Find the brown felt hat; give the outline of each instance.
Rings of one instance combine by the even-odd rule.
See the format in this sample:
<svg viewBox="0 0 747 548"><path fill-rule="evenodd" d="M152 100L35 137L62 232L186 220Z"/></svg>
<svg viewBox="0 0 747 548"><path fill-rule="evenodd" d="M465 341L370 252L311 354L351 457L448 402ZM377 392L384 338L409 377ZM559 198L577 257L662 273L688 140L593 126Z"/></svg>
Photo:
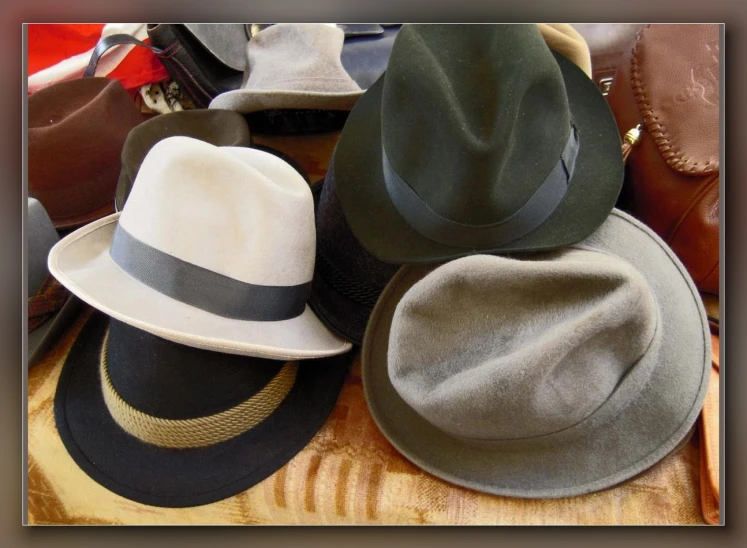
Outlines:
<svg viewBox="0 0 747 548"><path fill-rule="evenodd" d="M133 100L119 81L106 78L81 78L56 84L32 94L28 99L28 194L42 203L57 229L75 228L114 212L114 196L121 165L120 157L125 140L130 130L145 120Z"/></svg>

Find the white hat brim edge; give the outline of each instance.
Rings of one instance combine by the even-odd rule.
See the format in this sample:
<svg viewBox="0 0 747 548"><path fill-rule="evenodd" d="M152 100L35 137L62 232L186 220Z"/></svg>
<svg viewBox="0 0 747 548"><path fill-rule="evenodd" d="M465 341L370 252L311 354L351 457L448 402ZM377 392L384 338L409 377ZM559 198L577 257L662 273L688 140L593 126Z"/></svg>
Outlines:
<svg viewBox="0 0 747 548"><path fill-rule="evenodd" d="M83 282L61 265L62 260L75 244L85 244L107 228L113 233L111 225L116 223L121 213L115 213L87 225L61 239L52 249L48 257L49 272L74 294L89 305L122 322L170 341L205 350L279 360L310 359L327 357L347 353L353 345L327 329L307 305L303 313L295 318L279 322L255 322L227 319L169 298L125 273L110 257L107 246L105 254L92 248L87 261L81 261L80 265L89 267L88 275L109 288L108 294L115 296L127 295L132 292L139 292L156 301L166 302L170 305L174 316L182 314L186 307L190 317L189 323L198 328L191 330L179 330L162 323L145 320L138 312L125 311L115 302L118 298L97 295ZM250 333L252 326L259 326L281 337L290 339L289 333L302 330L320 335L308 344L317 348L294 348L276 344L265 344L261 342L217 337L201 333L199 327L227 323L239 325ZM111 279L113 273L119 280Z"/></svg>

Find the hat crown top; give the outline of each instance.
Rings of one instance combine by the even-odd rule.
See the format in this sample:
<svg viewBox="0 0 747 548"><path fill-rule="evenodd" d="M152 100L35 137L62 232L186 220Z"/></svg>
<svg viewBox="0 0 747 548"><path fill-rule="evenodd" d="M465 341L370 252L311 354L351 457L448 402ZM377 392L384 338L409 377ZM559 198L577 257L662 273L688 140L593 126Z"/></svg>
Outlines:
<svg viewBox="0 0 747 548"><path fill-rule="evenodd" d="M571 131L571 117L564 80L556 61L535 25L499 25L405 25L396 37L385 79L382 100L382 136L384 150L396 172L438 214L459 223L480 225L499 222L523 206L544 181L558 161Z"/></svg>
<svg viewBox="0 0 747 548"><path fill-rule="evenodd" d="M608 419L634 399L652 371L657 345L658 308L646 281L635 269L623 260L598 252L572 249L523 260L481 255L455 260L433 271L410 289L396 308L392 324L389 349L389 374L394 388L409 405L430 422L451 435L478 440L519 441L560 434Z"/></svg>
<svg viewBox="0 0 747 548"><path fill-rule="evenodd" d="M286 162L266 152L240 147L218 147L187 137L171 137L158 142L144 159L119 220L120 226L142 243L183 261L242 282L259 285L290 286L310 282L313 273L315 250L315 233L312 196L305 180Z"/></svg>
<svg viewBox="0 0 747 548"><path fill-rule="evenodd" d="M361 91L359 87L342 66L341 55L344 39L344 33L340 28L316 22L316 24L277 24L263 30L250 40L247 45L247 69L242 87L251 90L271 90L343 92Z"/></svg>
<svg viewBox="0 0 747 548"><path fill-rule="evenodd" d="M39 130L62 123L82 110L90 109L92 105L106 107L108 103L121 101L122 97L129 99L126 91L119 81L101 77L95 78L82 78L61 82L38 91L29 97L29 115L28 124L30 130ZM91 120L81 120L82 124L90 124Z"/></svg>

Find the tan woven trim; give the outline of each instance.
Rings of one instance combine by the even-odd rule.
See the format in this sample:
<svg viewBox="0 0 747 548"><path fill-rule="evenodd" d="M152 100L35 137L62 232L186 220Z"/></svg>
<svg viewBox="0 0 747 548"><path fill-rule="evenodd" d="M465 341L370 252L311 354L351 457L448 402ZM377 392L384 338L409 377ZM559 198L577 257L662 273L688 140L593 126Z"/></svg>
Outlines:
<svg viewBox="0 0 747 548"><path fill-rule="evenodd" d="M109 334L107 330L102 347L100 361L100 372L102 389L105 403L112 417L119 426L132 435L145 442L164 448L180 449L204 447L226 441L248 431L272 414L286 397L294 385L298 366L297 362L287 362L262 390L243 402L231 408L216 414L192 419L174 420L155 417L139 411L123 400L114 388L107 370L107 343Z"/></svg>

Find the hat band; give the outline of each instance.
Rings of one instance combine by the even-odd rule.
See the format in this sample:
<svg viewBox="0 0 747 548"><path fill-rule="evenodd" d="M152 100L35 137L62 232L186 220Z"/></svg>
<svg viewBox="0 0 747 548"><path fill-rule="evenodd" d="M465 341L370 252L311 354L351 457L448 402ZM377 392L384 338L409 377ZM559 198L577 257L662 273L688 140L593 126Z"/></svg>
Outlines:
<svg viewBox="0 0 747 548"><path fill-rule="evenodd" d="M441 244L467 248L483 248L505 244L515 240L537 228L548 218L562 201L572 178L579 147L579 141L576 128L572 125L568 140L559 160L543 183L522 207L508 217L498 222L485 225L467 225L450 220L436 213L394 169L382 145L382 154L384 179L388 193L396 209L409 224L422 235Z"/></svg>
<svg viewBox="0 0 747 548"><path fill-rule="evenodd" d="M131 406L116 392L107 369L107 346L109 331L107 330L100 355L100 373L102 390L105 404L115 422L124 430L144 442L164 448L177 449L198 448L217 444L243 434L263 421L279 407L293 387L296 379L298 366L297 362L285 363L278 372L259 392L236 406L216 414L191 419L177 420L160 418L145 413Z"/></svg>
<svg viewBox="0 0 747 548"><path fill-rule="evenodd" d="M110 248L110 256L125 272L156 291L176 300L222 317L248 321L279 321L294 318L303 313L311 290L311 282L292 286L275 286L257 285L237 280L187 262L152 247L137 239L118 224Z"/></svg>

